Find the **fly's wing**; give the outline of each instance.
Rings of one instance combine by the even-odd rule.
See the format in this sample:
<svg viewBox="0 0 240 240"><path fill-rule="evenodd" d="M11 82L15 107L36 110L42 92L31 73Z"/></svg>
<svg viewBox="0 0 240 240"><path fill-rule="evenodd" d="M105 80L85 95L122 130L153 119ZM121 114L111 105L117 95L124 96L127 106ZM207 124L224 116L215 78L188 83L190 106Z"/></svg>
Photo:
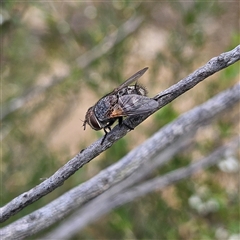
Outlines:
<svg viewBox="0 0 240 240"><path fill-rule="evenodd" d="M129 85L133 82L138 80L148 69L148 67L146 67L144 68L133 75L129 78L123 83L119 86L120 87L115 88L113 92L116 92L124 87L128 86Z"/></svg>
<svg viewBox="0 0 240 240"><path fill-rule="evenodd" d="M149 98L145 96L134 94L128 94L130 95L125 95L120 97L118 100L118 104L116 104L113 110L110 115L111 118L119 117L124 116L131 116L143 114L148 113L154 110L158 107L158 103L156 100Z"/></svg>

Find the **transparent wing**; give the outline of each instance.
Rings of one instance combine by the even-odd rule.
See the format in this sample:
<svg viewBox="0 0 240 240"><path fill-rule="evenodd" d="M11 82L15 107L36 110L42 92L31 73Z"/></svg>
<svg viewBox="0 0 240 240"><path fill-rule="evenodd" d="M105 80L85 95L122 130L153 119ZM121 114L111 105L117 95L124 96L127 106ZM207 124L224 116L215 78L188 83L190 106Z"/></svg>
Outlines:
<svg viewBox="0 0 240 240"><path fill-rule="evenodd" d="M148 97L135 94L128 94L130 95L125 95L120 97L118 101L118 103L113 110L111 114L111 117L130 116L143 114L148 113L154 110L158 107L158 102L153 99L149 98Z"/></svg>
<svg viewBox="0 0 240 240"><path fill-rule="evenodd" d="M144 68L133 75L129 78L123 83L119 86L120 87L115 88L113 92L115 92L129 85L133 82L138 80L148 69L148 67L146 67Z"/></svg>

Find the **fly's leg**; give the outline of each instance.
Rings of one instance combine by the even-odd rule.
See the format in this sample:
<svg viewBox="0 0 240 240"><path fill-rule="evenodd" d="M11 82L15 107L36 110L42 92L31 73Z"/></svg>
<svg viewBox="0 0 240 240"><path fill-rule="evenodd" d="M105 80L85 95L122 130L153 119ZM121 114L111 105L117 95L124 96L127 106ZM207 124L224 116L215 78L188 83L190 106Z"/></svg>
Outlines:
<svg viewBox="0 0 240 240"><path fill-rule="evenodd" d="M118 123L120 127L121 126L123 122L123 117L119 117L118 119Z"/></svg>
<svg viewBox="0 0 240 240"><path fill-rule="evenodd" d="M123 125L127 127L128 129L132 130L135 128L133 128L124 122L123 121L123 117L119 117L118 120L119 126Z"/></svg>
<svg viewBox="0 0 240 240"><path fill-rule="evenodd" d="M111 129L110 127L105 127L104 130L105 134L101 142L101 146L102 145L106 138L108 133L112 130ZM107 130L108 128L109 132Z"/></svg>
<svg viewBox="0 0 240 240"><path fill-rule="evenodd" d="M114 119L112 119L103 129L105 133L105 134L101 142L101 146L103 144L106 138L108 133L111 131L111 127L116 120L116 118ZM132 130L135 128L133 128L127 124L123 121L123 117L118 117L118 122L119 126L123 125L127 127L128 129Z"/></svg>
<svg viewBox="0 0 240 240"><path fill-rule="evenodd" d="M108 133L111 131L111 127L115 121L115 119L113 119L110 121L109 122L103 129L105 133L105 134L101 142L101 146L102 145L106 138ZM108 128L109 131L107 131Z"/></svg>
<svg viewBox="0 0 240 240"><path fill-rule="evenodd" d="M157 100L161 98L170 94L173 94L170 92L168 93L166 93L159 96L158 95L152 99Z"/></svg>

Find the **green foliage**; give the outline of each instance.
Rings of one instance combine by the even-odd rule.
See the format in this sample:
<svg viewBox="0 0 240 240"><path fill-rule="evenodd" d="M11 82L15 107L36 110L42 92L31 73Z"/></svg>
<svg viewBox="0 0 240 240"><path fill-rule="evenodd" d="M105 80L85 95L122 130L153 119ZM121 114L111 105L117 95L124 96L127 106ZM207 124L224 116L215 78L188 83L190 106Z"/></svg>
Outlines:
<svg viewBox="0 0 240 240"><path fill-rule="evenodd" d="M103 169L108 166L122 158L123 156L129 152L128 143L127 145L127 140L123 139L121 139L116 143L109 149L105 152L104 161L103 160L100 164L102 170Z"/></svg>
<svg viewBox="0 0 240 240"><path fill-rule="evenodd" d="M170 122L176 118L178 114L177 113L172 107L171 104L169 104L159 111L154 115L155 122L154 126L158 129L163 126Z"/></svg>

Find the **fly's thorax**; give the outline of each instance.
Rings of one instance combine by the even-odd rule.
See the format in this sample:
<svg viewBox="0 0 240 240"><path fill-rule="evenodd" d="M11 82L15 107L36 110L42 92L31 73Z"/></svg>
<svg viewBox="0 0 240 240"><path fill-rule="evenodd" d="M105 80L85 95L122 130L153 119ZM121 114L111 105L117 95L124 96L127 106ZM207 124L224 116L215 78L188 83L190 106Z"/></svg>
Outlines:
<svg viewBox="0 0 240 240"><path fill-rule="evenodd" d="M128 87L125 87L117 91L116 94L118 98L124 95L129 94L129 90L130 86L126 86Z"/></svg>
<svg viewBox="0 0 240 240"><path fill-rule="evenodd" d="M112 111L112 110L117 103L118 102L118 98L117 95L113 94L112 95L108 95L104 97L98 101L94 108L94 113L100 123L105 122L110 118L110 114Z"/></svg>

